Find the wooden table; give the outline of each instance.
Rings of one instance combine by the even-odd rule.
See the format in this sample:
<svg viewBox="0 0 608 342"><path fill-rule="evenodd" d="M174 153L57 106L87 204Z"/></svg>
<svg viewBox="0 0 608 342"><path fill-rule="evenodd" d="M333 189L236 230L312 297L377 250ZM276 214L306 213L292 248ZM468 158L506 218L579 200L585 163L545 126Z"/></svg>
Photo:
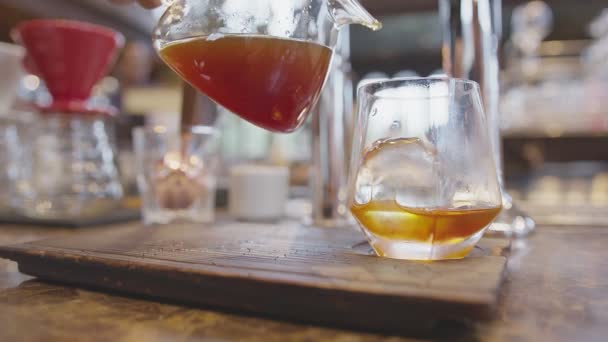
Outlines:
<svg viewBox="0 0 608 342"><path fill-rule="evenodd" d="M411 341L420 339L385 336L292 323L166 304L52 284L43 283L19 273L15 263L0 259L0 341L43 340L97 340L104 341L211 340L280 341L293 340L316 341L367 341L380 340ZM513 253L509 263L509 273L497 319L493 322L471 327L453 326L438 326L433 338L449 340L512 341L606 341L608 333L608 228L594 227L540 227L535 235L524 241L515 241ZM50 228L15 226L0 226L0 244L14 243L75 233L75 230Z"/></svg>

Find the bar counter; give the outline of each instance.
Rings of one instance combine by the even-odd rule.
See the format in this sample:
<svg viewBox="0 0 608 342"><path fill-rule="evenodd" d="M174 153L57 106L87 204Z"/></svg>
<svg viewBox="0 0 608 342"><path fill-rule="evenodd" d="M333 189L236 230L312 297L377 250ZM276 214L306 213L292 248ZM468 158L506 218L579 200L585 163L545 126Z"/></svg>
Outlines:
<svg viewBox="0 0 608 342"><path fill-rule="evenodd" d="M237 312L223 312L164 303L42 282L20 273L15 262L0 259L0 341L75 340L112 341L210 340L219 341L279 341L294 340L317 341L368 341L380 340L409 341L430 339L451 340L508 341L605 341L608 330L608 229L602 227L540 226L528 240L514 241L509 261L507 279L502 291L499 310L493 322L474 325L448 324L437 326L431 336L415 337L388 336L367 332L341 330L243 315ZM11 244L77 233L73 229L0 225L0 244Z"/></svg>

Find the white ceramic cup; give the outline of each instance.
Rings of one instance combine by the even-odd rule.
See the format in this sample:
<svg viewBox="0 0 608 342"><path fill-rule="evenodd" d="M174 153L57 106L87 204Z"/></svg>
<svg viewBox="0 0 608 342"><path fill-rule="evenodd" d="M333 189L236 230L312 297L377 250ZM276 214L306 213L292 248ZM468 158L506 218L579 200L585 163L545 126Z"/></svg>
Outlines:
<svg viewBox="0 0 608 342"><path fill-rule="evenodd" d="M0 116L4 115L6 111L10 108L13 102L22 73L21 64L25 51L22 47L18 45L0 42L0 112Z"/></svg>
<svg viewBox="0 0 608 342"><path fill-rule="evenodd" d="M289 171L287 167L279 166L269 166L245 164L233 167L230 172L229 187L229 212L231 216L239 220L250 221L274 221L282 219L285 215L285 209L288 198L289 184Z"/></svg>

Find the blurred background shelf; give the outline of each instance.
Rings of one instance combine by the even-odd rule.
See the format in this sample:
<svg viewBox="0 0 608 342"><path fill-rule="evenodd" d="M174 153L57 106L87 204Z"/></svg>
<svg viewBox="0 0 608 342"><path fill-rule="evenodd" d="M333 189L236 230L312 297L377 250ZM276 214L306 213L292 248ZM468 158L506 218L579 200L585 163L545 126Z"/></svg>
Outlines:
<svg viewBox="0 0 608 342"><path fill-rule="evenodd" d="M511 69L509 50L513 32L512 21L514 8L528 2L521 0L503 0L503 86L504 148L507 182L515 187L532 186L547 165L561 164L567 170L569 163L608 162L608 96L607 77L595 79L600 73L581 62L585 53L599 39L591 35L589 25L608 5L606 0L549 0L544 2L551 8L553 21L550 31L538 49L533 71L527 70L523 76L519 65ZM121 31L127 37L127 44L111 74L97 85L95 101L109 102L120 108L116 129L122 169L128 188L134 189L130 133L131 127L151 123L176 125L181 99L181 85L177 77L164 66L151 47L150 35L159 11L146 11L136 6L118 7L101 0L0 0L0 41L10 41L10 29L20 21L33 18L67 18L98 23ZM432 73L441 73L441 35L436 0L363 0L364 5L383 22L384 28L378 33L354 26L350 31L352 72L351 76L354 86L365 77L393 77L397 75L426 76ZM291 135L277 135L261 131L221 109L218 123L224 131L223 150L227 167L240 161L267 161L290 166L292 171L292 185L307 185L310 160L310 127ZM44 100L44 85L32 75L27 75L21 83L21 102ZM306 188L302 186L301 197L306 196ZM606 171L597 169L599 176ZM592 179L595 174L582 177Z"/></svg>
<svg viewBox="0 0 608 342"><path fill-rule="evenodd" d="M423 76L441 68L440 52L441 42L436 0L365 0L364 4L373 14L379 16L385 25L382 31L371 32L364 28L352 27L353 67L360 76L373 71L381 71L390 75L404 69L411 69ZM0 0L0 40L9 40L8 29L21 20L36 17L61 17L94 22L116 28L125 34L128 38L138 40L148 40L154 22L153 13L134 6L120 8L110 5L106 1L92 0ZM566 0L547 0L553 11L555 20L553 30L547 40L572 40L589 38L585 26L607 5L603 0L587 0L582 7L579 2ZM509 35L511 13L514 7L525 2L521 0L503 0L504 10L503 23L505 38Z"/></svg>
<svg viewBox="0 0 608 342"><path fill-rule="evenodd" d="M107 1L89 0L0 0L0 40L9 40L8 33L11 27L22 20L40 17L45 18L66 18L92 22L112 27L120 31L130 39L148 39L154 23L150 12L136 6L128 6L124 8L111 5Z"/></svg>

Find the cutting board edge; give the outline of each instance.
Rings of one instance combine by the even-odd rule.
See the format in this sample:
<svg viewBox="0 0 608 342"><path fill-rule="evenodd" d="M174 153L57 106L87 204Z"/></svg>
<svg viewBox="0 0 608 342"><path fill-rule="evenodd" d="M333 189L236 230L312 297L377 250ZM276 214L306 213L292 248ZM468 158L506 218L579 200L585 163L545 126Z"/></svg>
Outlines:
<svg viewBox="0 0 608 342"><path fill-rule="evenodd" d="M32 257L40 260L51 259L62 261L69 259L77 260L72 264L78 264L82 261L103 265L111 264L122 269L148 271L152 270L157 273L168 272L173 274L180 273L191 275L195 272L197 276L213 278L231 279L239 281L258 281L285 286L303 286L296 282L283 279L277 279L259 278L249 274L247 269L232 267L214 266L214 268L234 271L233 273L227 272L218 273L207 270L193 269L188 272L163 265L153 264L137 263L139 257L122 255L122 257L133 260L121 260L111 257L114 255L98 252L88 252L79 255L76 248L71 254L53 247L36 244L43 241L36 242L5 246L0 246L0 258L5 258L17 262L21 270L21 263L27 258ZM427 289L416 289L427 293L424 297L417 293L418 297L414 298L412 293L389 293L371 290L361 291L349 288L349 292L367 294L371 294L375 296L391 296L452 304L461 302L489 307L493 309L498 303L499 291L491 294L481 294L477 291L467 292L468 298L449 297L443 294L438 295ZM339 289L329 286L321 286L307 285L304 287L322 291L343 291L346 289ZM500 279L504 278L507 261L506 256L489 256L501 261L502 274ZM21 272L32 276L41 277L40 275L23 271ZM27 248L28 246L39 249L34 251ZM183 264L183 262L171 261L176 264ZM502 281L496 286L500 288ZM268 273L277 273L272 270ZM245 277L241 272L247 273ZM240 274L234 273L241 270ZM134 261L133 265L128 261Z"/></svg>
<svg viewBox="0 0 608 342"><path fill-rule="evenodd" d="M382 312L374 312L372 303L358 301L344 307L338 300L331 310L324 309L311 313L310 308L301 308L289 303L279 303L257 299L248 305L234 304L240 299L236 297L231 303L217 302L208 299L214 297L212 291L204 298L188 295L188 291L174 291L166 288L162 291L155 290L141 292L140 284L128 280L130 275L133 279L137 278L140 269L132 273L124 272L119 283L111 284L115 280L109 275L105 280L107 284L101 285L89 276L94 273L99 280L107 276L97 270L92 270L89 265L82 264L78 266L87 270L70 269L73 274L69 277L55 273L67 269L63 267L46 267L40 263L39 257L14 254L21 272L46 280L67 284L74 284L98 290L115 292L149 298L159 299L173 303L185 304L231 312L251 314L292 321L359 330L403 334L409 334L413 332L427 332L439 321L447 320L464 321L487 321L493 318L497 303L491 306L466 304L430 302L410 297L405 303L402 298L392 298L384 296L375 296L375 305L382 307L392 306L393 310L386 310ZM325 299L336 299L336 290L316 292L315 297ZM297 286L291 286L294 298L303 290L309 293L310 289L297 289ZM272 303L278 307L260 309L256 304L267 304ZM145 279L153 282L158 273ZM273 291L267 291L266 297L271 296ZM0 250L0 256L5 257L6 253ZM250 292L259 294L255 289ZM204 286L197 288L204 291ZM344 294L338 298L344 299ZM464 316L462 312L470 313ZM216 286L223 287L222 283ZM197 285L202 285L203 281Z"/></svg>

